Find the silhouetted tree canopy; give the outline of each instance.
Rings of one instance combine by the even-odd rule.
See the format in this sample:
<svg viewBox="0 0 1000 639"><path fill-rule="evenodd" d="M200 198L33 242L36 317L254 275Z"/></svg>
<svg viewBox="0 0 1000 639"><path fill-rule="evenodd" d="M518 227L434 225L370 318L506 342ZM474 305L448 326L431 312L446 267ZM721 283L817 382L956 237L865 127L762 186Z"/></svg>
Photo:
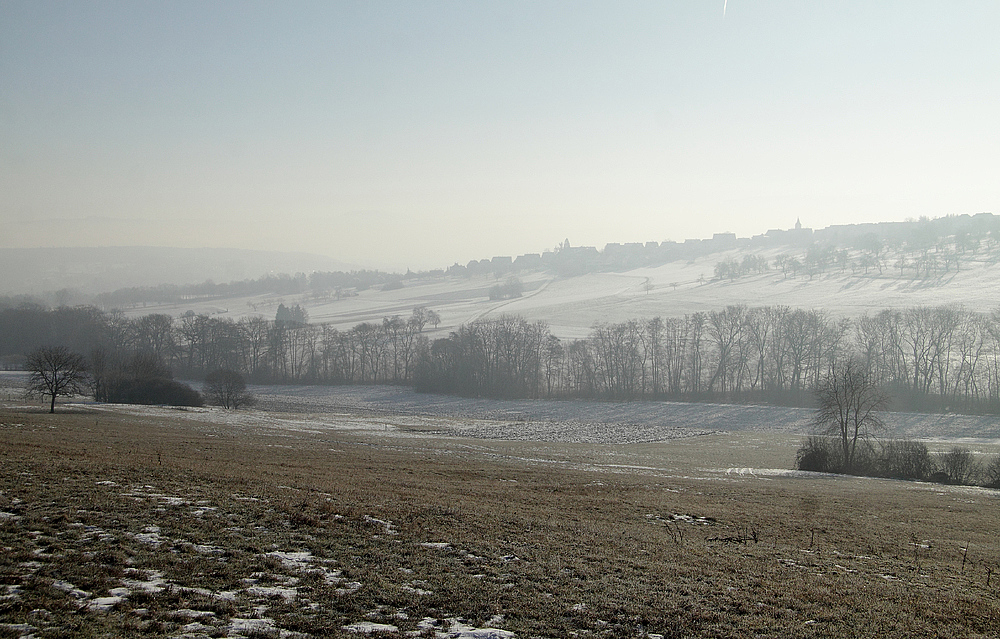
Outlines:
<svg viewBox="0 0 1000 639"><path fill-rule="evenodd" d="M83 357L63 346L37 348L29 354L26 363L30 374L26 391L31 395L50 398L50 413L55 413L55 404L57 396L70 396L85 393L87 386L86 364Z"/></svg>

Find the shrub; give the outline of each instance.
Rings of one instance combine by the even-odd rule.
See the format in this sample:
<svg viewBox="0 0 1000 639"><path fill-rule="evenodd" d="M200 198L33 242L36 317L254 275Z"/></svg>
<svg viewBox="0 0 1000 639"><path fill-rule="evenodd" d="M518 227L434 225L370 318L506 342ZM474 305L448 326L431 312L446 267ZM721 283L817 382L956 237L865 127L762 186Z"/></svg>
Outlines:
<svg viewBox="0 0 1000 639"><path fill-rule="evenodd" d="M796 466L799 470L817 472L838 472L843 465L841 450L836 440L828 437L810 436L803 443L797 452L796 459Z"/></svg>
<svg viewBox="0 0 1000 639"><path fill-rule="evenodd" d="M984 469L984 482L987 487L1000 488L1000 455L996 455Z"/></svg>
<svg viewBox="0 0 1000 639"><path fill-rule="evenodd" d="M492 287L489 291L490 300L501 300L518 298L522 296L523 290L523 283L517 278L512 276L503 284L498 284Z"/></svg>
<svg viewBox="0 0 1000 639"><path fill-rule="evenodd" d="M981 471L981 466L976 460L974 455L970 450L960 447L955 447L945 453L939 453L936 457L938 471L946 475L948 483L962 485L973 483Z"/></svg>
<svg viewBox="0 0 1000 639"><path fill-rule="evenodd" d="M228 369L218 369L205 377L205 392L213 404L229 409L237 409L243 406L251 406L254 402L255 398L246 388L245 380L239 372Z"/></svg>
<svg viewBox="0 0 1000 639"><path fill-rule="evenodd" d="M112 402L121 403L151 405L189 406L199 407L204 405L201 394L186 384L167 378L157 377L132 380L124 380L116 386L110 394Z"/></svg>
<svg viewBox="0 0 1000 639"><path fill-rule="evenodd" d="M843 449L836 437L810 436L803 443L797 452L796 459L796 467L800 470L816 472L845 473L845 466L843 456ZM855 451L854 461L850 474L863 475L874 475L878 462L878 455L869 441L861 441Z"/></svg>
<svg viewBox="0 0 1000 639"><path fill-rule="evenodd" d="M877 474L882 477L897 479L918 480L925 479L930 476L934 469L934 465L927 448L923 443L911 440L888 440L882 444L877 463Z"/></svg>

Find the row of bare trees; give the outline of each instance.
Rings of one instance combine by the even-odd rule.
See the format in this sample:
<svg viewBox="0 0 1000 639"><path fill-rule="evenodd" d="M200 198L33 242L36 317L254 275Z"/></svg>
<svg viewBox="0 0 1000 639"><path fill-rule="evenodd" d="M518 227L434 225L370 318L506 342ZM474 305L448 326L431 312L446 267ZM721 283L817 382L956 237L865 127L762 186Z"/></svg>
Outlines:
<svg viewBox="0 0 1000 639"><path fill-rule="evenodd" d="M333 384L412 384L423 390L501 397L587 396L614 399L669 398L803 402L837 363L854 357L865 363L876 385L891 392L900 408L978 410L1000 406L1000 310L985 314L951 306L883 310L847 320L823 311L774 306L751 307L735 305L711 312L595 325L586 340L562 341L553 335L546 324L509 315L463 324L448 337L428 343L424 326L441 321L432 311L419 307L409 316L395 316L341 330L331 326L248 317L239 320L192 314L177 319L156 314L130 319L119 313L34 309L0 312L0 356L27 352L40 345L63 344L96 360L144 355L184 378L199 379L218 369L233 370L256 382Z"/></svg>
<svg viewBox="0 0 1000 639"><path fill-rule="evenodd" d="M847 348L851 323L833 318L825 312L775 307L728 306L722 310L676 317L596 325L587 339L569 344L558 375L559 387L575 394L624 399L667 396L680 397L727 397L741 394L807 390L813 387Z"/></svg>
<svg viewBox="0 0 1000 639"><path fill-rule="evenodd" d="M622 400L661 397L741 400L753 398L779 402L809 401L811 391L841 362L854 358L864 362L877 386L890 390L900 408L982 410L1000 402L1000 311L979 314L956 307L923 307L867 313L856 319L838 318L826 312L777 306L748 307L736 305L705 313L595 325L587 339L564 342L554 337L544 323L534 323L515 317L481 320L464 326L445 340L437 340L426 354L415 381L417 388L474 395L537 397L560 396L588 396Z"/></svg>
<svg viewBox="0 0 1000 639"><path fill-rule="evenodd" d="M189 315L175 320L165 315L150 315L132 320L116 314L107 315L108 342L117 350L148 353L165 362L184 377L199 378L212 371L221 369L238 371L257 382L343 384L407 383L411 378L418 353L426 346L426 337L422 334L425 324L440 320L426 309L418 308L407 318L396 316L384 318L381 322L361 323L349 330L341 331L329 325L311 325L300 321L270 320L257 316L235 320L204 315Z"/></svg>

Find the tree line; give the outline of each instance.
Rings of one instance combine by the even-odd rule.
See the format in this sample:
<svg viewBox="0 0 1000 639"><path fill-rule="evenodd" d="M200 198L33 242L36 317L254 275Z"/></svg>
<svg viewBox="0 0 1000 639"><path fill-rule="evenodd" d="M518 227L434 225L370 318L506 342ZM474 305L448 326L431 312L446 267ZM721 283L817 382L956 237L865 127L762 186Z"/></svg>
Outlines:
<svg viewBox="0 0 1000 639"><path fill-rule="evenodd" d="M592 397L616 400L671 399L730 401L762 401L784 404L811 403L813 389L843 361L857 358L869 368L875 384L894 396L894 408L924 410L996 411L1000 406L1000 311L978 313L951 306L887 309L851 319L836 317L825 311L773 306L752 307L733 305L717 311L595 325L586 339L564 342L553 335L545 324L512 317L479 320L464 326L444 339L435 341L420 362L414 384L421 390L501 397Z"/></svg>
<svg viewBox="0 0 1000 639"><path fill-rule="evenodd" d="M93 375L107 369L119 377L131 370L168 370L177 376L197 380L218 369L237 371L255 383L349 384L410 383L418 356L427 349L424 328L441 322L437 313L424 307L415 308L408 317L388 317L379 322L363 322L348 330L339 330L329 325L309 325L307 315L301 307L280 308L273 321L257 315L238 319L189 314L176 319L166 314L151 314L130 319L120 312L104 312L92 307L46 309L36 304L0 310L0 360L6 368L23 368L28 354L40 347L60 345L86 357Z"/></svg>
<svg viewBox="0 0 1000 639"><path fill-rule="evenodd" d="M586 339L562 340L552 334L547 324L511 315L482 319L462 325L446 337L430 341L424 329L441 321L432 310L417 307L410 315L386 317L379 322L364 322L346 330L308 323L308 316L293 307L274 320L256 316L239 319L190 314L176 319L161 313L132 318L87 307L49 310L34 305L0 311L0 362L15 368L33 348L60 344L87 357L93 365L113 361L115 370L164 368L186 379L200 379L216 369L233 370L258 383L341 384L406 384L421 390L475 396L540 398L589 397L617 400L668 399L763 402L798 405L812 402L811 392L838 362L856 358L865 363L876 385L893 395L896 409L995 412L1000 406L1000 310L982 314L951 306L880 310L849 319L823 311L774 306L732 305L716 311L594 325Z"/></svg>

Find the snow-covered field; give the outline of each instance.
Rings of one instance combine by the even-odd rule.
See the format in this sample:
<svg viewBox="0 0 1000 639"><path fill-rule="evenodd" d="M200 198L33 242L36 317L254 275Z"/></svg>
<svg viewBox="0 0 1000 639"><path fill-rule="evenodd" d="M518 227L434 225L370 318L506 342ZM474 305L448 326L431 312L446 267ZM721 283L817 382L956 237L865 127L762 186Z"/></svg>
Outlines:
<svg viewBox="0 0 1000 639"><path fill-rule="evenodd" d="M347 387L287 386L255 386L251 389L259 397L262 408L315 413L349 412L370 414L374 417L390 415L448 419L441 421L442 434L481 438L614 444L662 441L706 433L739 431L805 434L812 432L811 409L752 405L670 402L613 402L582 400L489 400L416 393L408 387L381 386ZM928 440L1000 440L1000 417L911 413L889 413L887 419L889 436L903 436Z"/></svg>
<svg viewBox="0 0 1000 639"><path fill-rule="evenodd" d="M960 304L972 310L987 311L1000 306L1000 291L994 285L1000 275L1000 265L985 260L964 262L962 269L939 278L924 279L900 278L898 270L885 266L882 276L873 271L867 275L831 269L812 278L805 275L787 277L777 270L732 281L712 281L715 264L726 259L740 259L743 253L732 251L618 273L595 273L574 277L560 277L538 272L518 275L526 287L523 298L491 302L487 292L498 280L492 276L450 277L406 281L404 287L393 291L369 290L338 300L308 296L264 296L205 301L191 300L178 305L149 306L127 310L132 317L155 312L178 316L188 311L233 318L256 315L273 318L279 303L300 305L308 311L311 323L328 323L342 329L394 315L406 316L418 305L437 310L443 321L431 334L442 337L455 327L478 318L509 312L549 323L554 334L566 340L585 337L595 322L616 322L628 319L678 316L699 311L717 310L730 304L777 305L826 310L836 315L851 316L888 307ZM754 252L773 261L780 251Z"/></svg>
<svg viewBox="0 0 1000 639"><path fill-rule="evenodd" d="M134 406L113 408L128 411L164 410L199 420L226 423L280 424L281 428L320 430L333 428L489 439L549 442L619 444L664 441L710 433L729 432L750 432L804 435L813 432L811 409L775 406L674 402L618 402L587 400L499 400L416 393L412 388L400 386L350 386L252 385L249 390L257 397L257 410L230 412L212 408L175 410ZM911 413L887 413L885 437L907 437L932 442L1000 442L1000 416ZM26 373L0 370L0 400L20 401ZM102 409L100 404L86 403L88 407ZM198 389L198 382L187 382Z"/></svg>
<svg viewBox="0 0 1000 639"><path fill-rule="evenodd" d="M259 401L255 410L227 411L215 407L174 409L161 407L79 404L97 410L111 410L137 414L169 414L207 423L254 428L316 432L344 430L383 434L387 436L449 437L491 440L617 445L662 442L703 435L726 433L750 433L799 436L813 433L811 409L752 405L670 402L610 402L579 400L487 400L417 393L406 387L380 386L250 386ZM886 437L908 437L932 443L1000 444L1000 417L911 413L888 413Z"/></svg>

